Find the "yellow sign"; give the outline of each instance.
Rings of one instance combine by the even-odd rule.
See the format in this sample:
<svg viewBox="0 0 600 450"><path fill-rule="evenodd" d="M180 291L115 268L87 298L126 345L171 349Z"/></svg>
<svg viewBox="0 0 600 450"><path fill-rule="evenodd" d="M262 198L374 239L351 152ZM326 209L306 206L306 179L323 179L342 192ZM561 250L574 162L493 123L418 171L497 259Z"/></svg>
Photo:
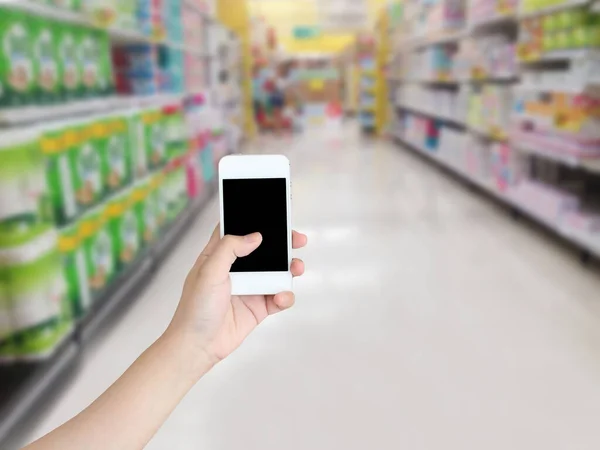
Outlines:
<svg viewBox="0 0 600 450"><path fill-rule="evenodd" d="M325 87L325 83L324 80L320 79L313 79L315 80L310 80L309 85L311 90L314 91L323 91Z"/></svg>

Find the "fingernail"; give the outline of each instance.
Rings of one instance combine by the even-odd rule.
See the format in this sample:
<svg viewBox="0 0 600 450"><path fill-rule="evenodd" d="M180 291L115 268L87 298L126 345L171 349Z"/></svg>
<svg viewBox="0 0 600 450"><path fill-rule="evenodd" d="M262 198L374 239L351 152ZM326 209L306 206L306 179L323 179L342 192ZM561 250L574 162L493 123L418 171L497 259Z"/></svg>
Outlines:
<svg viewBox="0 0 600 450"><path fill-rule="evenodd" d="M257 232L258 233L253 233L245 236L245 238L244 238L247 242L252 243L260 241L262 238L261 234Z"/></svg>

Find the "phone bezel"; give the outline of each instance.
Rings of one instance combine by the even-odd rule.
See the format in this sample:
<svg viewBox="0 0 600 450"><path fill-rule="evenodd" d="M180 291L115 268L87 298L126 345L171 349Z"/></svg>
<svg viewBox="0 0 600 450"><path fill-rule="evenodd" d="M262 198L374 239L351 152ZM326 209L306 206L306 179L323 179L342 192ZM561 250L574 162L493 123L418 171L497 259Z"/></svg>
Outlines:
<svg viewBox="0 0 600 450"><path fill-rule="evenodd" d="M286 178L287 239L288 251L288 272L262 272L230 273L231 282L233 295L270 295L292 290L293 280L290 270L292 259L291 184L290 163L287 157L280 155L230 155L220 159L219 168L220 235L224 237L224 227L223 181L229 179Z"/></svg>

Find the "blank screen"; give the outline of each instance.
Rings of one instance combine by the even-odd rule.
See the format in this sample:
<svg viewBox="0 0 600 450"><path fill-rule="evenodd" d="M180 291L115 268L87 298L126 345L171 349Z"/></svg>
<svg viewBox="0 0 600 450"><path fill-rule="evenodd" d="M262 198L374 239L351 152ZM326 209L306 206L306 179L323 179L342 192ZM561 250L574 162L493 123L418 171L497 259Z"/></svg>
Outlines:
<svg viewBox="0 0 600 450"><path fill-rule="evenodd" d="M285 272L289 270L288 264L287 211L287 194L285 178L273 178L269 179L223 179L224 230L226 235L243 236L256 232L262 233L263 240L259 248L247 257L238 258L232 267L231 272Z"/></svg>

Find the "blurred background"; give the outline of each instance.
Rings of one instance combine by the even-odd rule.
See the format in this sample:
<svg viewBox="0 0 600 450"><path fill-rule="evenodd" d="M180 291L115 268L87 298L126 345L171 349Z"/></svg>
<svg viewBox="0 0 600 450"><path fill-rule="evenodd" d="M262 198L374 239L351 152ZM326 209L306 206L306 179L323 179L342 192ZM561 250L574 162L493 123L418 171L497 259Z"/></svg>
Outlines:
<svg viewBox="0 0 600 450"><path fill-rule="evenodd" d="M16 449L49 432L89 405L164 331L177 305L184 278L218 221L217 165L229 153L284 153L292 160L294 227L308 234L310 246L297 254L307 262L307 274L296 282L297 307L264 323L239 351L200 381L147 448L154 449L502 449L600 449L600 282L597 259L600 254L600 3L584 0L0 0L0 449Z"/></svg>

